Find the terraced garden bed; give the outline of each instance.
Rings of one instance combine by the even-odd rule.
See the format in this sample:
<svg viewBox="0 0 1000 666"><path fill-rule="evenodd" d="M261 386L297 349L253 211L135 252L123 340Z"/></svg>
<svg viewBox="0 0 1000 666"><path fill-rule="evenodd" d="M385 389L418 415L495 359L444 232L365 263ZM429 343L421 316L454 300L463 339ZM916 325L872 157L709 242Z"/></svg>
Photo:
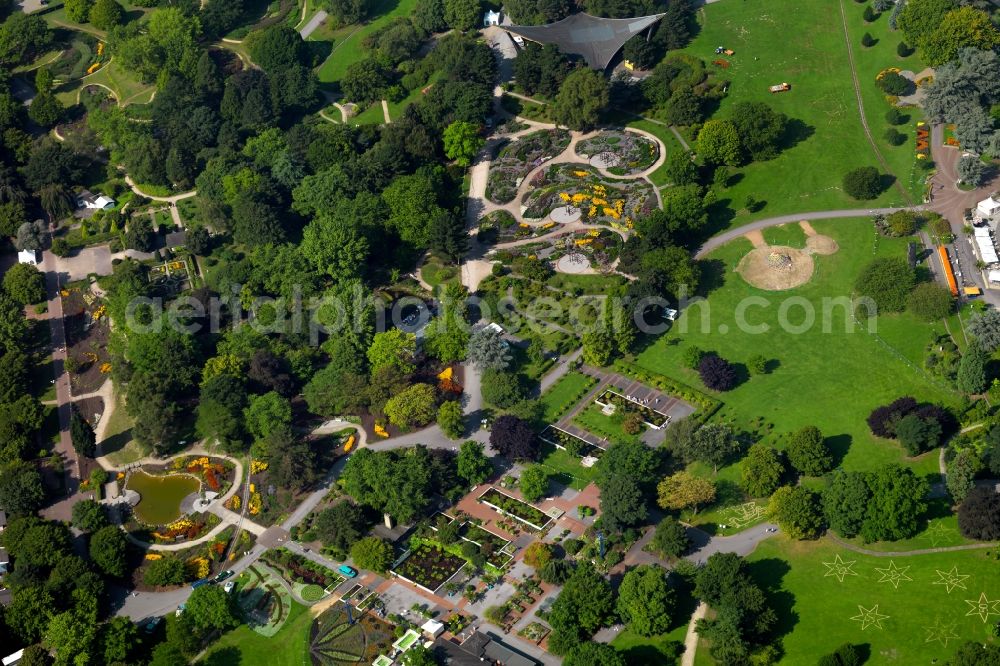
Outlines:
<svg viewBox="0 0 1000 666"><path fill-rule="evenodd" d="M600 449L590 444L584 440L553 425L549 425L543 430L539 436L543 441L547 442L560 449L564 450L573 455L582 457L599 455Z"/></svg>
<svg viewBox="0 0 1000 666"><path fill-rule="evenodd" d="M610 130L602 132L596 136L579 142L576 147L577 155L601 164L611 174L625 176L640 173L650 168L659 157L659 148L656 143L636 133L620 130Z"/></svg>
<svg viewBox="0 0 1000 666"><path fill-rule="evenodd" d="M567 205L578 208L582 214L581 221L591 224L605 224L621 230L631 229L636 218L645 216L658 205L652 186L644 179L624 180L611 180L603 177L593 167L576 164L557 164L540 171L532 179L531 185L535 188L524 198L524 218L539 219L547 217L554 208Z"/></svg>
<svg viewBox="0 0 1000 666"><path fill-rule="evenodd" d="M482 503L486 504L502 514L509 516L526 524L536 530L542 530L551 520L545 513L533 506L499 491L494 488L490 488L477 499Z"/></svg>
<svg viewBox="0 0 1000 666"><path fill-rule="evenodd" d="M612 406L626 414L637 413L644 423L651 428L658 429L662 427L669 421L669 417L647 406L630 399L612 390L608 389L595 399L596 404L603 406Z"/></svg>
<svg viewBox="0 0 1000 666"><path fill-rule="evenodd" d="M485 193L487 199L499 204L508 203L514 199L521 181L530 171L559 154L569 145L570 135L566 130L541 130L524 136L503 146L491 164Z"/></svg>
<svg viewBox="0 0 1000 666"><path fill-rule="evenodd" d="M415 548L408 555L392 572L396 575L432 593L438 589L465 565L464 559L449 552L436 544L422 543Z"/></svg>

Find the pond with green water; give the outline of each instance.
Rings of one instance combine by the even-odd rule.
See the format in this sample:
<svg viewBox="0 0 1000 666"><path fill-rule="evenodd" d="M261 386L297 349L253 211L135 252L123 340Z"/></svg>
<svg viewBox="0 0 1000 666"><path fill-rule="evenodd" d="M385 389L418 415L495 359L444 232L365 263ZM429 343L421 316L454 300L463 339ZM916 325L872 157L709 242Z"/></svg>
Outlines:
<svg viewBox="0 0 1000 666"><path fill-rule="evenodd" d="M200 482L192 476L184 474L152 475L140 470L130 474L125 487L140 494L140 501L134 508L135 516L146 525L167 525L181 516L181 502L186 496L199 490Z"/></svg>

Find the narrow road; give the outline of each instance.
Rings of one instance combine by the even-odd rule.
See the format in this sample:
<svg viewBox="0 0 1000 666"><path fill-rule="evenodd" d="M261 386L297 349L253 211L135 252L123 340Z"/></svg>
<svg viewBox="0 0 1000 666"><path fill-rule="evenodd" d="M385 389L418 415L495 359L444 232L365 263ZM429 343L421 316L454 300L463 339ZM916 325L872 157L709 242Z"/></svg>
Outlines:
<svg viewBox="0 0 1000 666"><path fill-rule="evenodd" d="M915 207L896 207L868 209L846 209L827 211L818 211L788 214L759 220L729 230L711 238L703 244L694 257L700 260L717 248L751 231L763 229L778 225L806 220L811 220L846 218L871 216L877 214L887 214L906 209L921 210L923 206Z"/></svg>
<svg viewBox="0 0 1000 666"><path fill-rule="evenodd" d="M154 201L158 201L172 203L188 198L193 197L197 195L197 190L193 190L166 197L156 196L146 193L139 189L130 176L127 173L124 177L127 184L133 192Z"/></svg>

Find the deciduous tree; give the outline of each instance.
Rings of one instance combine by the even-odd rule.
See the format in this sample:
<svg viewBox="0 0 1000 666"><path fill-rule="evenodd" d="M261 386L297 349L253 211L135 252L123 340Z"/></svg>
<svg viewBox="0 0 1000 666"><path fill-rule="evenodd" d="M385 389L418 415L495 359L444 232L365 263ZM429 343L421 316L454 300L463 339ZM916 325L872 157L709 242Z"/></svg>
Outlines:
<svg viewBox="0 0 1000 666"><path fill-rule="evenodd" d="M751 446L741 463L742 484L747 493L752 497L767 497L777 489L785 472L785 463L780 453L773 448L762 443L758 443Z"/></svg>
<svg viewBox="0 0 1000 666"><path fill-rule="evenodd" d="M710 480L697 477L686 471L680 471L663 479L657 487L658 503L661 507L666 509L681 510L691 508L696 512L699 506L710 503L715 499L716 493L715 484Z"/></svg>
<svg viewBox="0 0 1000 666"><path fill-rule="evenodd" d="M360 568L382 573L386 572L392 564L394 557L392 545L380 538L373 536L369 536L359 540L352 545L350 551L352 560Z"/></svg>
<svg viewBox="0 0 1000 666"><path fill-rule="evenodd" d="M511 460L536 460L538 456L538 445L536 436L529 423L519 418L509 415L502 415L495 420L490 435L490 445L501 455Z"/></svg>
<svg viewBox="0 0 1000 666"><path fill-rule="evenodd" d="M822 510L819 503L819 496L807 488L800 486L785 486L776 490L770 500L768 507L768 515L777 522L782 529L792 537L798 539L813 539L818 537L822 532L824 525Z"/></svg>
<svg viewBox="0 0 1000 666"><path fill-rule="evenodd" d="M640 565L626 573L620 586L617 607L618 614L627 625L631 631L647 637L666 632L670 625L675 603L674 593L668 584L666 570L656 565Z"/></svg>
<svg viewBox="0 0 1000 666"><path fill-rule="evenodd" d="M790 463L799 473L811 476L819 476L831 470L833 466L833 457L826 445L821 431L814 426L807 426L791 434L786 452Z"/></svg>
<svg viewBox="0 0 1000 666"><path fill-rule="evenodd" d="M550 107L552 116L556 123L574 130L586 130L596 125L601 113L609 103L609 90L607 81L604 76L588 68L581 68L575 70L565 78L554 101Z"/></svg>

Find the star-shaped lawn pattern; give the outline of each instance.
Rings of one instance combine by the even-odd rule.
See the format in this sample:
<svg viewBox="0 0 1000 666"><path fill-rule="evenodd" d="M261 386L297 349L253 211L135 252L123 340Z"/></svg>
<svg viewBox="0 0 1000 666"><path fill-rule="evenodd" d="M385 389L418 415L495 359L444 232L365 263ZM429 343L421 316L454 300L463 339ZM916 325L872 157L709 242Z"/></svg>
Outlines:
<svg viewBox="0 0 1000 666"><path fill-rule="evenodd" d="M838 553L833 562L822 562L826 566L828 570L823 577L832 576L836 576L839 582L843 582L845 576L850 575L855 576L859 575L852 568L856 561L843 561Z"/></svg>
<svg viewBox="0 0 1000 666"><path fill-rule="evenodd" d="M877 604L868 610L859 604L859 614L850 618L851 620L860 622L862 631L867 629L870 625L882 630L881 621L890 617L879 613L879 605Z"/></svg>
<svg viewBox="0 0 1000 666"><path fill-rule="evenodd" d="M966 616L979 615L986 624L990 615L995 614L1000 615L1000 599L994 600L989 600L984 591L978 600L964 600L971 607Z"/></svg>
<svg viewBox="0 0 1000 666"><path fill-rule="evenodd" d="M889 567L885 568L876 568L875 570L879 573L881 577L878 582L889 582L897 589L900 582L905 581L913 581L906 573L910 567L897 568L893 561L890 561Z"/></svg>
<svg viewBox="0 0 1000 666"><path fill-rule="evenodd" d="M927 632L926 643L939 641L947 648L948 641L952 639L957 639L960 637L954 632L955 622L947 623L943 623L940 618L935 620L935 625L924 627Z"/></svg>
<svg viewBox="0 0 1000 666"><path fill-rule="evenodd" d="M951 570L946 572L939 570L935 570L940 579L931 584L938 585L945 585L948 594L955 588L967 589L964 581L970 576L966 574L959 574L956 565Z"/></svg>
<svg viewBox="0 0 1000 666"><path fill-rule="evenodd" d="M919 538L930 542L932 547L937 547L939 543L943 542L952 534L952 530L947 527L941 522L938 522L931 525Z"/></svg>

